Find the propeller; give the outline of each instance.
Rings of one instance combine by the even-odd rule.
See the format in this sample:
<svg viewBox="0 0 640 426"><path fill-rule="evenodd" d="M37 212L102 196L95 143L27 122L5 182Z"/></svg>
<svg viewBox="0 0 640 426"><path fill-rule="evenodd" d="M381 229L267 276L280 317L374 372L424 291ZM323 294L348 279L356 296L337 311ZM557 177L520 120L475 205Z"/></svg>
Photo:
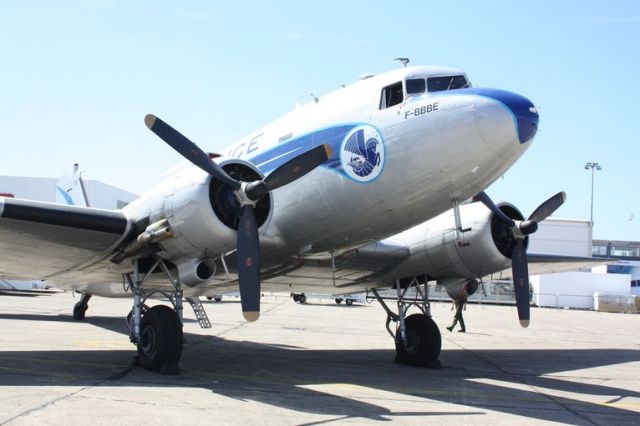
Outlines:
<svg viewBox="0 0 640 426"><path fill-rule="evenodd" d="M240 182L231 177L203 151L194 143L161 119L149 113L144 120L147 127L186 159L215 179L229 186L233 191L241 207L241 211L237 235L237 266L243 316L248 321L254 321L258 319L260 311L260 268L258 227L254 210L256 203L271 191L286 185L305 175L329 159L332 153L329 145L320 145L288 161L276 169L264 179L251 182Z"/></svg>
<svg viewBox="0 0 640 426"><path fill-rule="evenodd" d="M528 327L530 320L530 316L529 297L530 299L528 264L525 243L525 238L529 235L537 231L539 221L540 223L561 206L566 201L566 194L563 192L559 192L538 206L530 216L526 220L520 221L514 220L510 218L496 206L496 205L484 191L478 194L478 199L501 221L508 225L511 234L512 246L511 256L512 262L512 275L519 320L522 327Z"/></svg>

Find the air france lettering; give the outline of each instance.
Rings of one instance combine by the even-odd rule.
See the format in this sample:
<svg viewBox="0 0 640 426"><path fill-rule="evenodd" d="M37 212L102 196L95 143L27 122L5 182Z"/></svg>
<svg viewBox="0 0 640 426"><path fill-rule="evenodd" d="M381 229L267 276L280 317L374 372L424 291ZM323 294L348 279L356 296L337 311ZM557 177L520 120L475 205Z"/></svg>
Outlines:
<svg viewBox="0 0 640 426"><path fill-rule="evenodd" d="M439 109L439 101L434 103L430 104L414 108L415 109L405 111L405 120L411 117L416 117L434 112Z"/></svg>
<svg viewBox="0 0 640 426"><path fill-rule="evenodd" d="M228 152L228 157L233 158L243 158L247 155L259 149L259 138L264 135L261 133L254 137L246 144L243 142L231 148Z"/></svg>

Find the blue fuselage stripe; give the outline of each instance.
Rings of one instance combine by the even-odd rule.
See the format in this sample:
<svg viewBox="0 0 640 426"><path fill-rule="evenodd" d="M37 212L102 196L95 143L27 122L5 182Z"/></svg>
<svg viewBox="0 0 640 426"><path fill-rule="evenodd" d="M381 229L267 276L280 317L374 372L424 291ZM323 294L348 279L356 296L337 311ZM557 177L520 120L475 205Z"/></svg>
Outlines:
<svg viewBox="0 0 640 426"><path fill-rule="evenodd" d="M290 139L256 155L248 157L248 160L257 166L261 172L267 175L281 165L297 156L314 148L322 144L327 144L331 146L332 150L332 155L323 166L341 170L340 153L341 144L347 134L361 123L354 123L330 127Z"/></svg>

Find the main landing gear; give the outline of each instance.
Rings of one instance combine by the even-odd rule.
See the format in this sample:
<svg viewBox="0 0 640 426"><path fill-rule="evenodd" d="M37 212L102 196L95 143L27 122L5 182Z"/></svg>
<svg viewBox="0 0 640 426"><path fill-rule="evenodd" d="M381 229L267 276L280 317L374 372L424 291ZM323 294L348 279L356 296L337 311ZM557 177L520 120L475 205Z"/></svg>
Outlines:
<svg viewBox="0 0 640 426"><path fill-rule="evenodd" d="M371 291L387 313L386 328L390 335L394 338L396 349L396 361L401 363L432 368L442 368L438 359L441 349L441 337L438 327L432 319L430 313L430 307L428 299L428 286L424 276L420 276L409 279L398 279L395 286L398 297L382 297L375 288ZM393 313L384 300L397 300L398 313ZM407 312L412 306L417 308L420 312L407 316ZM395 333L390 327L391 322L397 323Z"/></svg>
<svg viewBox="0 0 640 426"><path fill-rule="evenodd" d="M139 365L149 370L162 372L168 374L177 374L183 345L182 314L183 310L182 303L183 294L179 278L174 279L163 260L157 257L155 262L149 270L142 276L139 270L138 260L134 260L134 271L123 275L133 295L133 307L127 322L130 334L130 339L137 347L137 361ZM173 289L169 292L161 290L147 290L142 287L143 282L156 270L161 270L172 284ZM148 298L158 294L165 296L173 304L173 309L165 305L157 305L149 308L144 304Z"/></svg>

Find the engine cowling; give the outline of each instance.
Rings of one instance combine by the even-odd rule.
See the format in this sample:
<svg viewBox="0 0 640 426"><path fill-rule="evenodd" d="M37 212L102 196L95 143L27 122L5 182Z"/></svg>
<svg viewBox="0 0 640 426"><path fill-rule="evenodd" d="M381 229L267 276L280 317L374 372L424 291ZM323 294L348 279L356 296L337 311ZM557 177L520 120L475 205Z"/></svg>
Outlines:
<svg viewBox="0 0 640 426"><path fill-rule="evenodd" d="M509 234L510 230L506 224L498 219L483 205L479 203L472 203L460 206L461 226L462 230L456 231L455 220L453 209L429 221L427 226L423 258L426 262L426 270L431 279L442 280L452 279L456 277L470 279L481 277L505 269L509 267L513 241ZM517 208L510 204L504 203L498 206L506 215L515 220L523 220L523 216Z"/></svg>
<svg viewBox="0 0 640 426"><path fill-rule="evenodd" d="M236 231L238 227L240 207L231 188L214 179L197 168L189 166L177 170L159 186L160 193L151 194L151 198L145 202L137 209L132 209L139 215L146 210L146 215L150 222L167 219L173 237L164 240L159 243L161 251L157 254L166 259L180 259L184 264L183 275L192 277L195 284L203 275L204 267L195 262L216 257L236 248ZM242 181L253 181L263 178L258 169L250 163L237 159L220 162L221 167L234 179ZM272 212L272 199L270 193L256 204L255 213L258 226L263 227L270 219Z"/></svg>

